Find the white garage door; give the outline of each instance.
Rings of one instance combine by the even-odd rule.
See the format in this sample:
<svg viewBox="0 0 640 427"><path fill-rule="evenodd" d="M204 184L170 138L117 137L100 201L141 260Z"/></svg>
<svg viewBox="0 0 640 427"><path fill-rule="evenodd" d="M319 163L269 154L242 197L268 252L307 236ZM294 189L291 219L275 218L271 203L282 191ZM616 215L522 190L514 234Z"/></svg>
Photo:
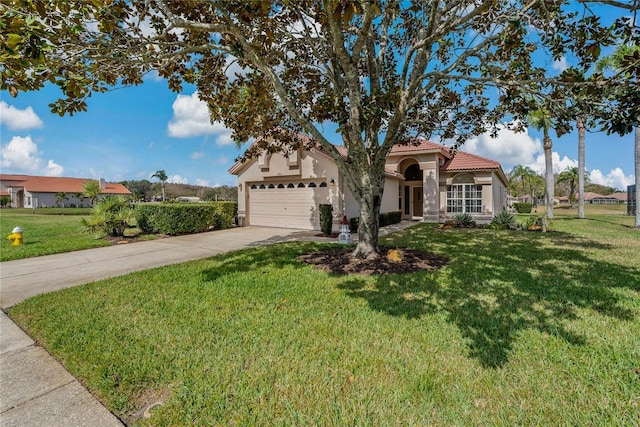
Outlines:
<svg viewBox="0 0 640 427"><path fill-rule="evenodd" d="M300 181L267 183L255 183L250 186L249 197L249 224L253 225L314 230L319 229L319 204L330 203L328 187L325 180L317 180L313 181Z"/></svg>

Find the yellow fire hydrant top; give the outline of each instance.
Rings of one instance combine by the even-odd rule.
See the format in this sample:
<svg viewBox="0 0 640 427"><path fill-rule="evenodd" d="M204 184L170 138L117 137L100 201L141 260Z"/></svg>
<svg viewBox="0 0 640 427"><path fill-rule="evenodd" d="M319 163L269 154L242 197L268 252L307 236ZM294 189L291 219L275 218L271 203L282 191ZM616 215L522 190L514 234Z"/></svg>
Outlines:
<svg viewBox="0 0 640 427"><path fill-rule="evenodd" d="M24 245L24 236L23 229L20 227L16 227L12 230L12 234L11 234L6 238L14 243L11 244L14 246Z"/></svg>

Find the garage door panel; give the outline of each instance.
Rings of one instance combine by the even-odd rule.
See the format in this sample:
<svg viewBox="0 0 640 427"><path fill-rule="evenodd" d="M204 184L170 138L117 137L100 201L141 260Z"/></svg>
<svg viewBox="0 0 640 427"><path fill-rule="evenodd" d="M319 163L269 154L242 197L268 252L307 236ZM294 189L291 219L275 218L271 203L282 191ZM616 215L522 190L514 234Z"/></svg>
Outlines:
<svg viewBox="0 0 640 427"><path fill-rule="evenodd" d="M255 225L291 228L314 229L319 229L319 215L317 205L330 202L328 188L317 187L313 188L251 189L249 197L249 206L250 224Z"/></svg>

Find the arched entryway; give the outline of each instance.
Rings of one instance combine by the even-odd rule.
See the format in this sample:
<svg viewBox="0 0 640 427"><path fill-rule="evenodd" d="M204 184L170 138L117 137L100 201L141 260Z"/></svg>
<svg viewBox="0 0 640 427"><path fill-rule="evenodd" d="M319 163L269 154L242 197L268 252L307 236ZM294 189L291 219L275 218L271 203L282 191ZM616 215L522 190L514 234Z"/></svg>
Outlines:
<svg viewBox="0 0 640 427"><path fill-rule="evenodd" d="M403 174L404 179L402 195L403 217L408 218L422 218L424 214L424 202L423 173L417 161L413 159L406 159L401 162L399 170Z"/></svg>

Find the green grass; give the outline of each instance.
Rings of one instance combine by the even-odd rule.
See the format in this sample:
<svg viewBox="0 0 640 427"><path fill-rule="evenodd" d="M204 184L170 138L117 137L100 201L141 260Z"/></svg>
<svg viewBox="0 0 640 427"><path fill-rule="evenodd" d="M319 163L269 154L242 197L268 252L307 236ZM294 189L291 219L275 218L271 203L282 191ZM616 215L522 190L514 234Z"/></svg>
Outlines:
<svg viewBox="0 0 640 427"><path fill-rule="evenodd" d="M0 261L6 261L104 246L110 246L109 241L96 239L90 235L82 232L80 221L81 215L89 215L90 210L86 209L54 208L37 209L35 215L31 209L0 209ZM24 229L24 246L13 246L7 237L17 225Z"/></svg>
<svg viewBox="0 0 640 427"><path fill-rule="evenodd" d="M57 358L115 413L130 421L156 398L165 401L149 419L137 422L150 425L436 425L588 425L637 426L640 421L640 230L629 228L631 218L601 215L583 221L557 215L552 233L457 229L439 230L426 223L385 238L383 244L424 249L449 257L451 263L441 270L407 275L370 277L328 275L296 261L297 256L320 246L309 243L291 243L245 250L203 260L136 273L30 299L10 310L10 315Z"/></svg>

